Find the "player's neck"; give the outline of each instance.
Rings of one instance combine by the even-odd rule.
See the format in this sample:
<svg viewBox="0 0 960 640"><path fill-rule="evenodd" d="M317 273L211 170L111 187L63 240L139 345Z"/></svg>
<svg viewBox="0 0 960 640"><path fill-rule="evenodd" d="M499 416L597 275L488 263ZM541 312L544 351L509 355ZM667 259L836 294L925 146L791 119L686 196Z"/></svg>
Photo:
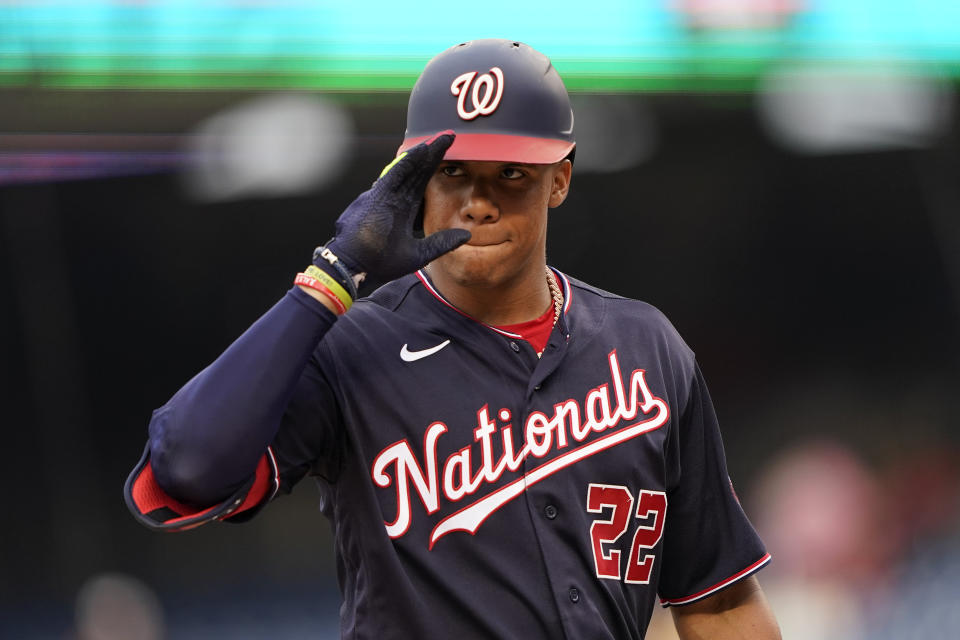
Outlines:
<svg viewBox="0 0 960 640"><path fill-rule="evenodd" d="M427 271L435 287L449 302L465 313L478 320L492 326L502 326L521 323L540 317L553 302L546 278L545 263L538 262L534 265L506 281L499 283L495 286L474 286L459 282L449 274L440 269L427 267Z"/></svg>

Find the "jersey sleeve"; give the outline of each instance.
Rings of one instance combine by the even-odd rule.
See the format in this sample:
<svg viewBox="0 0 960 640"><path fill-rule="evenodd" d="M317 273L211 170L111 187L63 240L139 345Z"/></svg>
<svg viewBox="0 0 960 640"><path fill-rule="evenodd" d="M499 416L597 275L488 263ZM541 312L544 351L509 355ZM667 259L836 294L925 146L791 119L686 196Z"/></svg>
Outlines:
<svg viewBox="0 0 960 640"><path fill-rule="evenodd" d="M332 378L327 371L330 359L328 345L321 343L297 384L297 388L286 408L281 425L270 447L277 467L277 492L289 493L296 484L306 476L318 476L333 483L339 474L343 450L344 430L340 408L333 389Z"/></svg>
<svg viewBox="0 0 960 640"><path fill-rule="evenodd" d="M248 521L279 493L289 493L302 478L309 474L322 476L329 480L334 479L339 470L341 450L340 440L339 411L331 388L322 372L319 359L315 355L305 369L287 406L274 441L266 449L250 478L228 498L211 506L197 507L173 498L158 484L153 472L149 444L125 484L125 498L128 508L139 522L154 530L175 532L187 530L216 520L236 523Z"/></svg>
<svg viewBox="0 0 960 640"><path fill-rule="evenodd" d="M769 562L770 557L739 503L728 475L724 451L716 415L700 368L695 367L686 406L667 443L668 479L668 503L663 545L664 554L659 589L661 603L665 606L689 604L709 596L757 571Z"/></svg>
<svg viewBox="0 0 960 640"><path fill-rule="evenodd" d="M294 288L252 325L212 363L192 379L152 416L146 450L124 486L127 506L140 523L157 530L177 531L218 519L236 521L249 518L279 490L288 490L316 464L325 471L337 465L317 462L337 459L336 443L339 412L327 378L322 372L321 344L337 318L313 298Z"/></svg>
<svg viewBox="0 0 960 640"><path fill-rule="evenodd" d="M208 507L199 507L178 501L167 494L156 481L151 463L149 445L126 482L124 494L128 508L138 521L153 530L173 532L184 531L217 520L224 520L244 514L250 517L271 499L279 486L279 475L273 452L269 448L259 462L252 477L231 496L219 503Z"/></svg>

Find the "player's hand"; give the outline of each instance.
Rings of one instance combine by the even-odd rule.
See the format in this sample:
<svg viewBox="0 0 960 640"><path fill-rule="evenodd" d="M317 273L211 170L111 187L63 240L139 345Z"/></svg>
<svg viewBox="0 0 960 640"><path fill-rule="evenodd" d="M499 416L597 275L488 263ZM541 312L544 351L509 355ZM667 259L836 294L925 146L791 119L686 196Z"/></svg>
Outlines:
<svg viewBox="0 0 960 640"><path fill-rule="evenodd" d="M470 232L462 229L446 229L418 239L414 233L414 225L421 208L426 186L440 164L446 151L453 143L455 136L452 131L443 133L404 152L386 168L370 189L356 198L336 221L335 237L314 254L314 263L332 275L331 267L339 260L362 290L370 291L375 286L413 272L471 239Z"/></svg>

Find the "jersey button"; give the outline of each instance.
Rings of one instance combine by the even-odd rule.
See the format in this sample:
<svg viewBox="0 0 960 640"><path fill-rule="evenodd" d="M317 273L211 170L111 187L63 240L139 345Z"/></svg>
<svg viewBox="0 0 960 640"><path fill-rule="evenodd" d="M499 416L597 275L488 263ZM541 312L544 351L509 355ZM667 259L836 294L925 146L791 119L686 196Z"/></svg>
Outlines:
<svg viewBox="0 0 960 640"><path fill-rule="evenodd" d="M556 518L558 514L558 510L553 504L549 504L545 506L544 511L545 516L549 519L552 520Z"/></svg>
<svg viewBox="0 0 960 640"><path fill-rule="evenodd" d="M520 351L520 347L516 342L512 341L510 343L510 348L515 352L519 353Z"/></svg>
<svg viewBox="0 0 960 640"><path fill-rule="evenodd" d="M571 602L575 603L579 602L580 598L580 594L577 588L574 587L569 589L569 597Z"/></svg>
<svg viewBox="0 0 960 640"><path fill-rule="evenodd" d="M542 384L539 384L535 385L534 389L538 391L541 390Z"/></svg>

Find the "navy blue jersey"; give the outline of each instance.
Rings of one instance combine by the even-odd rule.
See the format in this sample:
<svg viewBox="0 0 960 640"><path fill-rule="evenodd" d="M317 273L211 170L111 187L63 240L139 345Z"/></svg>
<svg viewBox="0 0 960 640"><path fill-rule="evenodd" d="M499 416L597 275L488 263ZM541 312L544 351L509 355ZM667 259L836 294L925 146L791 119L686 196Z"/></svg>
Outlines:
<svg viewBox="0 0 960 640"><path fill-rule="evenodd" d="M642 638L658 595L664 605L689 603L707 596L761 568L770 559L731 490L715 413L693 354L663 315L649 304L616 296L561 275L565 305L541 358L521 337L480 323L446 302L422 271L390 283L340 317L315 348L291 394L280 425L254 480L243 485L223 505L189 521L198 522L251 505L250 485L274 485L256 495L261 504L311 474L320 486L322 509L333 525L339 580L344 599L340 624L345 638ZM279 305L320 305L295 289ZM188 518L174 511L154 519ZM131 499L131 505L143 518L144 507Z"/></svg>

